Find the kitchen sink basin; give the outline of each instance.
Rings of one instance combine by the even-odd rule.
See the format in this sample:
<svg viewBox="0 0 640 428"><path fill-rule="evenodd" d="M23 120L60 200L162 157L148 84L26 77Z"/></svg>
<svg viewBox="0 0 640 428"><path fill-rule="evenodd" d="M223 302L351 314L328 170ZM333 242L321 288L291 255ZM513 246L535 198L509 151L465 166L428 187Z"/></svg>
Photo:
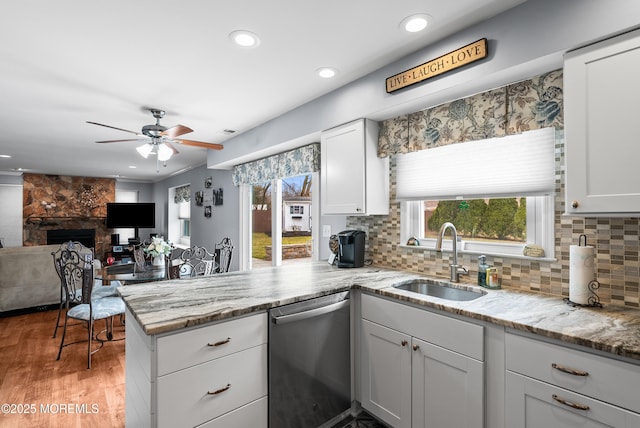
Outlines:
<svg viewBox="0 0 640 428"><path fill-rule="evenodd" d="M393 285L393 287L399 289L429 296L437 297L443 299L455 301L468 301L476 299L486 294L486 292L456 287L455 285L444 282L428 279L411 279Z"/></svg>

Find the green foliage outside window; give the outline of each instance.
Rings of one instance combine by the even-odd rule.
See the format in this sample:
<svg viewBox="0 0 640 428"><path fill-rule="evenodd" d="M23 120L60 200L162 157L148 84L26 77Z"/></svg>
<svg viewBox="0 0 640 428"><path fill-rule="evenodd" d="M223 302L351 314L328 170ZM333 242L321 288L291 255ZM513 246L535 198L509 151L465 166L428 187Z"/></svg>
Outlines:
<svg viewBox="0 0 640 428"><path fill-rule="evenodd" d="M500 199L479 199L463 201L439 201L437 207L427 221L427 236L432 236L436 234L442 224L446 222L452 222L461 236L468 239L476 239L522 241L526 239L526 198L504 198Z"/></svg>

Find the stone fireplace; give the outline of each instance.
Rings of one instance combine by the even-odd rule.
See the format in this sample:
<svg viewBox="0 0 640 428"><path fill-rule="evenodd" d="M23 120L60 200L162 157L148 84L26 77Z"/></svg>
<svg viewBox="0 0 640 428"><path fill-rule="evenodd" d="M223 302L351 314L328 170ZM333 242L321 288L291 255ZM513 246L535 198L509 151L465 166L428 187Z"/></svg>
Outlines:
<svg viewBox="0 0 640 428"><path fill-rule="evenodd" d="M93 230L93 238L96 257L100 258L109 247L111 230L106 228L105 223L107 202L115 202L115 180L106 178L81 177L53 175L31 174L24 173L23 178L23 245L27 246L48 244L48 234L51 234L59 241L60 236L75 236L85 240L88 232L77 232L80 231Z"/></svg>

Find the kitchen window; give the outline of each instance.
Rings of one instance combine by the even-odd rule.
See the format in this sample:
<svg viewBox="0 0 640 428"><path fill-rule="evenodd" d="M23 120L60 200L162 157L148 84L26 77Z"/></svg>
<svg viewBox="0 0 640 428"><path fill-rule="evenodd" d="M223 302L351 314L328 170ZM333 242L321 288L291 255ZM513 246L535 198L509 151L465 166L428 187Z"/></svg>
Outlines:
<svg viewBox="0 0 640 428"><path fill-rule="evenodd" d="M468 253L515 257L522 256L525 244L536 244L544 249L546 258L554 258L554 248L555 132L551 127L512 136L450 145L397 156L397 198L401 203L401 245L413 238L418 238L419 246L428 249L434 249L439 226L446 221L453 223L459 232L459 250ZM452 248L448 233L443 244L445 248Z"/></svg>

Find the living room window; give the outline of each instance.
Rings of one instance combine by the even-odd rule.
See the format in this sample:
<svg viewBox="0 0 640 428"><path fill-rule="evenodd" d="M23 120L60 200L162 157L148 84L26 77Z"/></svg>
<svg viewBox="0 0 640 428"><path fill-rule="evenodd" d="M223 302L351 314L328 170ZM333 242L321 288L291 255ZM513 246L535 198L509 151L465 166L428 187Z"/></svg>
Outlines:
<svg viewBox="0 0 640 428"><path fill-rule="evenodd" d="M554 222L555 158L554 154L555 138L554 129L549 128L507 137L448 145L397 156L397 199L401 201L401 245L417 237L420 248L434 249L439 227L445 222L452 222L458 231L460 242L457 248L464 252L508 256L522 256L525 244L533 244L543 247L547 259L554 256L553 226ZM448 234L443 245L450 248L450 238Z"/></svg>
<svg viewBox="0 0 640 428"><path fill-rule="evenodd" d="M175 246L181 248L186 248L190 246L190 230L191 196L190 185L186 184L168 189L168 193L169 201L167 213L168 226L167 239Z"/></svg>

